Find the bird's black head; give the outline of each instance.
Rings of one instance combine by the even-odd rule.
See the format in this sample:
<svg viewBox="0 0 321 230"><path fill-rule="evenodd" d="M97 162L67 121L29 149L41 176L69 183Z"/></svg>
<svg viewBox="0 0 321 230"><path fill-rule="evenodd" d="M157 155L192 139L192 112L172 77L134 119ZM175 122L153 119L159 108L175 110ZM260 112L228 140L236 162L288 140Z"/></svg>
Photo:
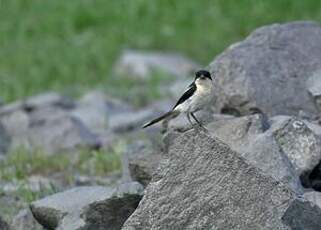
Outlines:
<svg viewBox="0 0 321 230"><path fill-rule="evenodd" d="M195 73L196 77L195 75L195 80L199 79L203 80L207 79L212 80L212 78L210 72L209 72L205 70L200 70Z"/></svg>

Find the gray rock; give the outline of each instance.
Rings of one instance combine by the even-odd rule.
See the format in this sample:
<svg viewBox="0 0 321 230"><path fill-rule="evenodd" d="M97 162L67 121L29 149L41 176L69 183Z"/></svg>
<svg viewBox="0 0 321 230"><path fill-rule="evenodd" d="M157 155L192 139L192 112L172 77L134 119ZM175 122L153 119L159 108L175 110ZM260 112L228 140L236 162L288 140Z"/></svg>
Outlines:
<svg viewBox="0 0 321 230"><path fill-rule="evenodd" d="M80 100L78 104L75 108L75 109L71 111L71 115L81 121L92 131L96 133L98 133L102 132L108 128L108 109L106 103L105 95L103 93L96 91L87 94L82 98Z"/></svg>
<svg viewBox="0 0 321 230"><path fill-rule="evenodd" d="M43 227L50 229L72 230L99 229L120 229L124 222L136 208L142 196L143 190L142 186L136 182L121 185L115 189L104 187L80 187L56 194L35 202L31 203L31 210L34 216Z"/></svg>
<svg viewBox="0 0 321 230"><path fill-rule="evenodd" d="M282 219L283 219L284 223L289 226L291 230L315 230L320 229L321 224L320 221L321 211L320 207L319 207L308 201L302 199L298 199L293 201L285 213Z"/></svg>
<svg viewBox="0 0 321 230"><path fill-rule="evenodd" d="M75 186L113 186L118 185L121 179L121 172L116 171L115 173L111 173L107 175L109 176L94 176L80 175L76 175L74 176L74 180Z"/></svg>
<svg viewBox="0 0 321 230"><path fill-rule="evenodd" d="M26 149L40 149L49 154L65 151L70 151L75 150L78 148L98 148L100 144L96 136L89 131L80 121L72 117L66 112L60 109L52 107L46 107L44 108L38 109L30 113L27 113L23 111L16 111L4 117L2 121L12 141L12 149L22 147Z"/></svg>
<svg viewBox="0 0 321 230"><path fill-rule="evenodd" d="M316 205L320 208L321 208L321 193L319 192L314 191L311 191L304 193L304 198L312 203Z"/></svg>
<svg viewBox="0 0 321 230"><path fill-rule="evenodd" d="M179 77L184 77L192 74L196 70L200 68L200 65L178 54L172 53L148 52L129 50L125 50L122 54L119 60L116 65L115 69L118 74L133 77L140 79L145 79L149 77L152 73L152 71L158 70L167 74L172 75Z"/></svg>
<svg viewBox="0 0 321 230"><path fill-rule="evenodd" d="M145 186L151 181L153 173L155 172L163 156L164 155L160 154L161 150L154 146L153 146L151 142L147 141L140 140L135 142L131 144L127 147L127 151L123 155L123 180L128 181L132 180L140 182L141 184Z"/></svg>
<svg viewBox="0 0 321 230"><path fill-rule="evenodd" d="M265 126L261 115L258 114L254 115L235 118L229 118L212 122L207 126L211 135L225 142L235 151L249 162L262 170L274 178L287 184L294 190L300 193L302 192L302 187L298 175L287 156L281 149L273 134L273 129L265 130Z"/></svg>
<svg viewBox="0 0 321 230"><path fill-rule="evenodd" d="M78 120L61 111L50 109L46 109L37 111L30 116L30 122L28 132L28 138L30 142L31 146L42 149L47 153L55 153L65 151L70 151L75 150L78 148L87 148L94 149L99 148L100 144L97 136L90 132L84 124Z"/></svg>
<svg viewBox="0 0 321 230"><path fill-rule="evenodd" d="M148 121L160 115L163 111L161 111L161 112L151 108L145 108L147 109L142 109L134 112L117 114L110 117L109 122L109 128L113 131L117 133L120 133L141 129L142 125Z"/></svg>
<svg viewBox="0 0 321 230"><path fill-rule="evenodd" d="M299 199L294 192L282 183L265 174L260 170L247 163L244 159L226 145L202 133L195 131L189 131L171 140L169 158L163 161L152 181L147 188L144 196L137 209L126 222L122 229L126 230L141 229L292 229L287 225L292 225L293 218L298 222L310 223L316 229L321 226L319 209L304 200ZM293 212L301 213L305 211L316 213L312 216L306 215L294 217Z"/></svg>
<svg viewBox="0 0 321 230"><path fill-rule="evenodd" d="M25 210L21 210L13 219L11 225L12 230L41 230L43 229L41 225L35 220L30 210L31 209L23 209Z"/></svg>
<svg viewBox="0 0 321 230"><path fill-rule="evenodd" d="M221 121L228 120L234 118L233 116L224 114L214 114L210 107L208 109L196 112L195 115L197 118L202 124L206 128L209 123L213 123L217 121ZM189 123L187 118L185 114L182 114L177 117L169 121L167 126L167 130L174 131L174 130L182 132L193 128L193 126ZM194 124L197 125L196 122L193 121Z"/></svg>
<svg viewBox="0 0 321 230"><path fill-rule="evenodd" d="M178 100L183 93L185 92L189 85L193 82L194 78L189 78L185 79L180 79L176 81L172 84L163 86L163 88L161 92L165 92L164 96L170 96L170 98L174 100Z"/></svg>
<svg viewBox="0 0 321 230"><path fill-rule="evenodd" d="M59 94L54 92L50 92L46 93L34 96L28 98L23 102L24 106L25 109L30 110L36 109L45 106L55 106L61 108L71 108L75 106L74 102L70 99Z"/></svg>
<svg viewBox="0 0 321 230"><path fill-rule="evenodd" d="M11 141L9 134L7 132L1 122L0 123L0 155L3 155L7 153L10 147Z"/></svg>
<svg viewBox="0 0 321 230"><path fill-rule="evenodd" d="M271 116L280 114L289 115L297 115L300 110L313 114L318 113L314 99L310 96L308 92L312 88L307 88L306 84L307 80L313 73L321 68L321 26L313 22L292 22L284 24L274 24L270 26L265 26L256 30L247 38L243 41L230 46L227 50L217 57L210 65L210 69L211 73L218 77L215 80L216 89L215 93L217 98L215 105L218 111L226 110L235 110L242 114L247 114L250 107L257 107Z"/></svg>
<svg viewBox="0 0 321 230"><path fill-rule="evenodd" d="M307 122L293 118L289 118L282 126L278 128L274 128L273 134L280 148L287 156L292 163L295 168L297 172L301 177L304 183L306 183L307 178L314 168L317 166L321 159L321 136L319 136L310 129L306 124Z"/></svg>
<svg viewBox="0 0 321 230"><path fill-rule="evenodd" d="M9 226L0 216L0 229L3 230L10 230Z"/></svg>
<svg viewBox="0 0 321 230"><path fill-rule="evenodd" d="M133 111L132 107L119 100L107 96L102 92L98 90L89 92L82 97L78 102L77 106L71 112L72 116L78 119L84 123L90 130L97 134L104 134L108 128L109 124L109 117L119 115L117 114L125 113L127 114Z"/></svg>
<svg viewBox="0 0 321 230"><path fill-rule="evenodd" d="M2 218L9 224L9 220L13 220L11 219L21 210L27 208L28 205L25 200L16 194L18 193L6 193L2 191L1 190L0 197L0 211L1 215L0 220L2 216ZM0 221L1 223L1 219Z"/></svg>
<svg viewBox="0 0 321 230"><path fill-rule="evenodd" d="M307 89L314 101L316 106L321 113L321 70L319 70L317 71L311 75L307 81Z"/></svg>
<svg viewBox="0 0 321 230"><path fill-rule="evenodd" d="M1 107L0 110L0 116L1 116L15 112L19 110L31 111L39 108L44 107L51 106L61 108L71 108L74 106L74 102L68 98L60 95L54 92L49 92L47 93L41 94L27 98L23 100L15 102L12 103Z"/></svg>
<svg viewBox="0 0 321 230"><path fill-rule="evenodd" d="M22 146L27 148L28 149L30 148L30 144L27 137L28 137L28 133L30 120L28 113L24 111L20 110L16 110L16 111L9 113L5 115L0 118L3 125L9 136L10 136L11 142L10 149L14 149L18 148Z"/></svg>

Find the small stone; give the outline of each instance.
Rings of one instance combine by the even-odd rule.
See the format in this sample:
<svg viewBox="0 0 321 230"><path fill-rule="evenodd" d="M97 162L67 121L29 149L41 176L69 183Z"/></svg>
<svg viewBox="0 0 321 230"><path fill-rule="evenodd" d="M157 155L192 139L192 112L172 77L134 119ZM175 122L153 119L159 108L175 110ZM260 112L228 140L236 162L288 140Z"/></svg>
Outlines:
<svg viewBox="0 0 321 230"><path fill-rule="evenodd" d="M23 209L25 210L21 210L13 219L11 225L13 230L43 230L42 226L35 220L30 209Z"/></svg>
<svg viewBox="0 0 321 230"><path fill-rule="evenodd" d="M34 216L37 220L44 228L66 230L100 229L113 230L120 229L124 222L136 208L143 194L143 186L136 182L123 184L114 189L112 188L98 186L88 187L79 187L44 198L44 199L31 203L31 210Z"/></svg>
<svg viewBox="0 0 321 230"><path fill-rule="evenodd" d="M3 230L10 230L8 223L6 223L0 216L0 229Z"/></svg>
<svg viewBox="0 0 321 230"><path fill-rule="evenodd" d="M198 69L200 68L200 65L179 54L173 53L147 52L131 50L125 50L121 55L119 60L116 65L115 69L118 74L138 79L145 79L152 75L152 71L160 71L164 73L178 77L183 78L192 74Z"/></svg>

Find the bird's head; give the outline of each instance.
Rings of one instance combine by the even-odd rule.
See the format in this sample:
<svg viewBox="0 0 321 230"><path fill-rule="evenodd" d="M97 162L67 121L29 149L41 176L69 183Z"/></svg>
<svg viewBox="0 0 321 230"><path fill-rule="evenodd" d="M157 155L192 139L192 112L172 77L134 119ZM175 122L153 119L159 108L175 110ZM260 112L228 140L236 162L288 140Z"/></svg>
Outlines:
<svg viewBox="0 0 321 230"><path fill-rule="evenodd" d="M205 70L200 70L196 72L195 75L195 81L212 81L212 78L210 72L209 72Z"/></svg>

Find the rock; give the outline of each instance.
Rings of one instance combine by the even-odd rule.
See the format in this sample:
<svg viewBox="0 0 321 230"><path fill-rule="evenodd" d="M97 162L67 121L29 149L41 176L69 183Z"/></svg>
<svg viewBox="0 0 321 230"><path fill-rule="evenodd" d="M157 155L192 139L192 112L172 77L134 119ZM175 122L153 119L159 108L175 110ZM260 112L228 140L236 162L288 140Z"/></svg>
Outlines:
<svg viewBox="0 0 321 230"><path fill-rule="evenodd" d="M75 175L74 177L75 185L78 186L113 186L118 185L121 179L121 172L115 171L117 172L111 173L110 172L106 178L106 176L100 177L102 176L95 176L79 175Z"/></svg>
<svg viewBox="0 0 321 230"><path fill-rule="evenodd" d="M66 97L60 95L54 92L50 92L38 95L27 98L24 102L24 109L31 110L32 110L45 106L55 107L69 109L74 107L74 102L70 99Z"/></svg>
<svg viewBox="0 0 321 230"><path fill-rule="evenodd" d="M319 70L317 71L311 75L307 81L307 89L310 94L312 97L317 108L318 108L319 112L321 112L321 70Z"/></svg>
<svg viewBox="0 0 321 230"><path fill-rule="evenodd" d="M11 141L11 140L7 132L1 122L0 123L0 155L3 155L7 153L10 147Z"/></svg>
<svg viewBox="0 0 321 230"><path fill-rule="evenodd" d="M115 115L110 117L109 122L109 128L113 131L117 133L122 133L131 131L139 129L141 129L142 125L148 121L160 115L164 111L158 111L154 109L150 108L145 108L147 109L142 109L134 112L117 114Z"/></svg>
<svg viewBox="0 0 321 230"><path fill-rule="evenodd" d="M16 110L16 111L7 114L1 117L1 121L5 129L10 137L11 141L10 149L14 149L19 148L22 146L28 149L31 148L27 136L28 138L28 134L30 119L28 113L24 111L20 110Z"/></svg>
<svg viewBox="0 0 321 230"><path fill-rule="evenodd" d="M11 228L14 230L41 230L43 229L41 225L35 220L30 210L31 209L23 209L25 210L21 210L13 219L11 224Z"/></svg>
<svg viewBox="0 0 321 230"><path fill-rule="evenodd" d="M302 187L298 175L287 156L281 149L273 134L273 128L266 130L266 122L263 116L259 114L258 114L236 118L227 117L227 119L217 120L209 124L207 127L212 136L218 138L226 143L235 151L249 162L277 180L282 181L290 186L295 191L302 193Z"/></svg>
<svg viewBox="0 0 321 230"><path fill-rule="evenodd" d="M176 81L172 84L163 86L161 92L165 92L164 95L164 97L170 95L170 98L177 101L186 90L191 83L193 82L194 78L189 78L185 79L180 79Z"/></svg>
<svg viewBox="0 0 321 230"><path fill-rule="evenodd" d="M314 191L311 191L304 193L304 198L312 203L316 205L320 208L321 208L321 193L319 192Z"/></svg>
<svg viewBox="0 0 321 230"><path fill-rule="evenodd" d="M320 209L306 201L297 197L295 193L284 184L265 174L260 170L248 163L226 145L202 133L192 130L180 135L178 134L171 140L168 158L162 162L152 181L145 190L145 194L137 209L126 222L122 229L126 230L141 229L205 229L209 227L217 229L289 229L293 227L293 218L298 224L299 229L309 229L299 224L304 223L312 229L317 229L321 226ZM309 213L315 213L310 217L309 215L293 216L295 212L300 214Z"/></svg>
<svg viewBox="0 0 321 230"><path fill-rule="evenodd" d="M0 229L3 230L10 230L9 226L0 216Z"/></svg>
<svg viewBox="0 0 321 230"><path fill-rule="evenodd" d="M313 114L318 114L317 107L314 100L308 92L315 91L306 85L308 78L321 68L321 26L313 22L307 22L301 21L282 24L275 24L257 29L247 38L243 41L230 46L227 50L217 57L210 65L210 71L216 77L215 81L216 89L215 93L217 98L215 105L218 111L228 111L232 109L237 111L241 114L248 114L249 107L258 107L269 115L297 115L300 110Z"/></svg>
<svg viewBox="0 0 321 230"><path fill-rule="evenodd" d="M101 100L101 98L97 97L96 100L93 98L87 98L87 94L84 99L80 101L78 105L75 109L71 111L71 115L82 122L93 132L98 133L102 132L108 128L108 111L104 101Z"/></svg>
<svg viewBox="0 0 321 230"><path fill-rule="evenodd" d="M179 77L184 77L190 75L195 71L200 68L200 65L178 54L172 53L148 52L139 51L131 50L125 50L122 54L117 64L115 69L118 74L136 78L139 79L145 79L152 75L153 71L157 70L167 74Z"/></svg>
<svg viewBox="0 0 321 230"><path fill-rule="evenodd" d="M5 117L3 121L8 132L12 139L12 148L22 147L30 150L40 149L49 154L67 151L73 151L79 148L98 148L100 144L96 136L92 133L78 120L68 115L65 111L52 107L40 108L28 114L24 111L17 111Z"/></svg>
<svg viewBox="0 0 321 230"><path fill-rule="evenodd" d="M0 193L0 211L1 215L0 220L2 216L2 218L9 224L9 220L13 220L11 219L21 210L27 208L28 204L26 202L21 196L17 195L19 193L6 193L2 191ZM0 221L1 223L1 219Z"/></svg>
<svg viewBox="0 0 321 230"><path fill-rule="evenodd" d="M79 100L78 104L75 109L71 111L72 116L75 117L84 123L89 129L95 133L99 134L103 133L107 130L109 121L109 117L115 115L122 113L128 113L134 110L128 105L116 99L108 97L101 91L93 91L86 94Z"/></svg>
<svg viewBox="0 0 321 230"><path fill-rule="evenodd" d="M292 163L295 168L297 172L301 177L301 179L304 184L308 184L308 178L313 169L317 166L321 159L321 136L316 135L308 126L305 122L294 118L289 118L279 129L275 129L273 134L280 148L287 156Z"/></svg>
<svg viewBox="0 0 321 230"><path fill-rule="evenodd" d="M200 122L201 122L204 127L207 127L209 124L217 122L221 122L235 118L234 116L223 114L213 114L213 110L207 109L209 110L204 110L196 112L195 115ZM187 117L183 114L169 121L167 130L169 130L169 132L174 131L184 132L193 128L193 126L189 123Z"/></svg>
<svg viewBox="0 0 321 230"><path fill-rule="evenodd" d="M292 203L285 213L283 217L283 220L285 224L289 226L291 230L302 230L300 229L309 230L315 230L319 229L321 225L320 222L321 209L319 207L308 201L299 199L292 202Z"/></svg>
<svg viewBox="0 0 321 230"><path fill-rule="evenodd" d="M152 145L152 143L148 141L138 140L128 146L126 151L123 156L123 181L130 181L132 180L140 182L142 185L146 186L151 180L153 174L156 170L160 161L163 157L160 149Z"/></svg>
<svg viewBox="0 0 321 230"><path fill-rule="evenodd" d="M100 144L97 137L92 133L87 128L83 123L76 119L68 115L63 112L54 111L51 109L46 110L42 110L36 112L30 116L30 124L28 132L29 134L29 140L32 146L42 149L47 153L55 153L59 152L76 150L78 148L84 148L95 149L99 148Z"/></svg>
<svg viewBox="0 0 321 230"><path fill-rule="evenodd" d="M143 194L143 189L141 185L135 181L131 183L121 185L115 189L97 186L93 187L80 187L56 194L35 202L31 203L31 210L34 216L37 220L44 228L53 229L69 230L86 229L120 229L124 222L136 208Z"/></svg>
<svg viewBox="0 0 321 230"><path fill-rule="evenodd" d="M38 95L27 98L25 100L14 102L10 104L1 107L0 110L0 116L18 111L19 110L31 111L42 107L55 107L67 109L71 108L74 106L74 102L70 99L66 97L64 97L54 92L50 92Z"/></svg>

